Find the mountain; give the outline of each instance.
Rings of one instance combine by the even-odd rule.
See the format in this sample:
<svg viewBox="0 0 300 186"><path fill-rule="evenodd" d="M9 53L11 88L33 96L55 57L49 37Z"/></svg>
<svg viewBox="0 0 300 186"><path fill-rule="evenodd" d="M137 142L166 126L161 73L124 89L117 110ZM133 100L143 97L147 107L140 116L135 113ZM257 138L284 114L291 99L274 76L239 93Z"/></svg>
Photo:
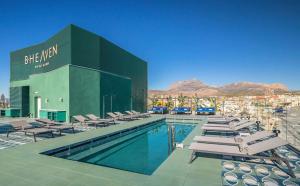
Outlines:
<svg viewBox="0 0 300 186"><path fill-rule="evenodd" d="M199 96L219 96L224 95L228 96L249 95L257 95L276 94L280 94L288 92L288 88L284 85L279 83L267 84L261 83L243 82L233 83L225 85L218 87L210 86L205 84L199 80L185 80L181 81L178 81L170 85L167 90L149 90L149 96L156 95L168 95L175 96L181 93L187 96L191 96L196 94Z"/></svg>
<svg viewBox="0 0 300 186"><path fill-rule="evenodd" d="M288 92L288 90L287 86L278 83L268 84L259 83L245 82L240 82L238 83L234 83L222 86L220 89L225 95L256 95L275 94L279 94Z"/></svg>

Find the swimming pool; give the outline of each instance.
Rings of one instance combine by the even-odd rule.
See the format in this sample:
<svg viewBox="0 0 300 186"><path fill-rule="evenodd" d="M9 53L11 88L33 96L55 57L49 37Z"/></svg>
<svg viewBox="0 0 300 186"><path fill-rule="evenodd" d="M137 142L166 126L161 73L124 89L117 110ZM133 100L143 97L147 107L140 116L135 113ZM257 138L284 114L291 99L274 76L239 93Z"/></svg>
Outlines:
<svg viewBox="0 0 300 186"><path fill-rule="evenodd" d="M195 125L189 124L183 124L175 123L169 124L165 122L148 124L103 136L78 143L51 150L43 153L42 154L88 163L96 165L109 167L148 175L151 175L172 152L175 148L175 143L181 143L192 130L194 129Z"/></svg>

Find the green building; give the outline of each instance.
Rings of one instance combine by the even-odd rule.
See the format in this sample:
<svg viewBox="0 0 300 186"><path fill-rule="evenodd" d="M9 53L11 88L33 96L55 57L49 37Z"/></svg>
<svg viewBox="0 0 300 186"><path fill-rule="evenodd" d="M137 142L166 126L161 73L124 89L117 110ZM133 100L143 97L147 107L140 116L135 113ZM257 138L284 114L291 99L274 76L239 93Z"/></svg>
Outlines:
<svg viewBox="0 0 300 186"><path fill-rule="evenodd" d="M16 113L22 116L28 116L30 113L32 117L54 119L60 121L69 121L72 115L92 113L99 116L104 117L107 112L134 110L142 112L146 111L147 85L147 63L141 59L135 56L112 43L102 37L73 25L70 25L46 41L42 43L12 52L10 55L11 64L10 89L11 113Z"/></svg>

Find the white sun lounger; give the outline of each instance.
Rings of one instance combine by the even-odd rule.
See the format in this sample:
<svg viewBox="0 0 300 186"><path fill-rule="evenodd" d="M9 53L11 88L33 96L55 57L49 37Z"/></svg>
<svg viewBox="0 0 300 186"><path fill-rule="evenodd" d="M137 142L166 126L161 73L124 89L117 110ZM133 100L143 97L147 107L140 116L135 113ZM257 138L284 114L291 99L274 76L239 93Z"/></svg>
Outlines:
<svg viewBox="0 0 300 186"><path fill-rule="evenodd" d="M143 118L148 117L151 115L148 113L141 113L133 111L125 111L127 114L138 118Z"/></svg>
<svg viewBox="0 0 300 186"><path fill-rule="evenodd" d="M195 142L191 143L189 147L189 149L193 151L190 159L190 163L197 158L197 153L212 154L231 156L238 157L250 158L259 159L267 159L272 160L278 162L282 162L286 164L289 170L289 175L290 175L295 178L295 176L290 166L289 162L285 159L279 156L275 153L275 149L281 146L287 145L288 143L287 141L283 140L279 137L276 137L268 139L249 145L235 146L216 144L199 143ZM272 152L272 156L260 156L257 154L264 152L268 152L266 151L270 151Z"/></svg>
<svg viewBox="0 0 300 186"><path fill-rule="evenodd" d="M237 126L231 127L214 127L202 126L201 128L204 132L209 131L225 132L236 132L240 130L248 127L252 125L257 124L255 122L251 121Z"/></svg>
<svg viewBox="0 0 300 186"><path fill-rule="evenodd" d="M131 110L132 113L135 114L142 116L148 117L152 115L151 114L146 112L145 113L141 113L134 110Z"/></svg>
<svg viewBox="0 0 300 186"><path fill-rule="evenodd" d="M197 142L206 143L223 144L230 145L234 145L247 144L251 142L256 142L254 141L260 140L273 136L275 136L275 133L268 131L257 131L257 132L248 136L244 137L237 136L235 137L223 137L205 136L195 136L193 140Z"/></svg>
<svg viewBox="0 0 300 186"><path fill-rule="evenodd" d="M106 113L109 117L116 120L125 121L129 121L133 120L132 117L127 117L118 115L111 112L107 112L109 113Z"/></svg>
<svg viewBox="0 0 300 186"><path fill-rule="evenodd" d="M239 121L239 119L234 117L232 118L208 118L207 121L208 119L208 123L213 123L222 124L226 124L233 121Z"/></svg>
<svg viewBox="0 0 300 186"><path fill-rule="evenodd" d="M132 120L138 119L137 115L132 116L134 115L127 115L129 114L126 115L120 112L115 112L113 113L117 115L121 118Z"/></svg>
<svg viewBox="0 0 300 186"><path fill-rule="evenodd" d="M233 121L229 123L224 124L210 123L205 124L202 126L213 127L222 127L237 126L251 121L247 120L241 120L239 121Z"/></svg>
<svg viewBox="0 0 300 186"><path fill-rule="evenodd" d="M94 125L96 129L97 127L98 126L107 126L108 124L104 121L97 121L89 120L83 116L81 115L80 115L73 116L74 119L82 124L87 126L90 125Z"/></svg>
<svg viewBox="0 0 300 186"><path fill-rule="evenodd" d="M101 118L96 116L93 114L87 114L86 117L91 120L94 121L98 121L102 122L111 123L111 122L115 124L115 120L111 118L112 119L101 119Z"/></svg>
<svg viewBox="0 0 300 186"><path fill-rule="evenodd" d="M134 114L134 113L129 111L125 111L125 113L134 118L144 118L144 116L140 114Z"/></svg>

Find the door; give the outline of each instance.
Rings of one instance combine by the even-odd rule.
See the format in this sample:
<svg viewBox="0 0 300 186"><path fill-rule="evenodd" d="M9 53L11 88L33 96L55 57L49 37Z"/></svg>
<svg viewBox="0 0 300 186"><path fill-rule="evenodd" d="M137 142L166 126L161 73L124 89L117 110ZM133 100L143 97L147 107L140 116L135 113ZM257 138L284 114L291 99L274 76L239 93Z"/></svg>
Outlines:
<svg viewBox="0 0 300 186"><path fill-rule="evenodd" d="M41 97L35 97L35 116L36 118L40 118L41 102L42 104Z"/></svg>

